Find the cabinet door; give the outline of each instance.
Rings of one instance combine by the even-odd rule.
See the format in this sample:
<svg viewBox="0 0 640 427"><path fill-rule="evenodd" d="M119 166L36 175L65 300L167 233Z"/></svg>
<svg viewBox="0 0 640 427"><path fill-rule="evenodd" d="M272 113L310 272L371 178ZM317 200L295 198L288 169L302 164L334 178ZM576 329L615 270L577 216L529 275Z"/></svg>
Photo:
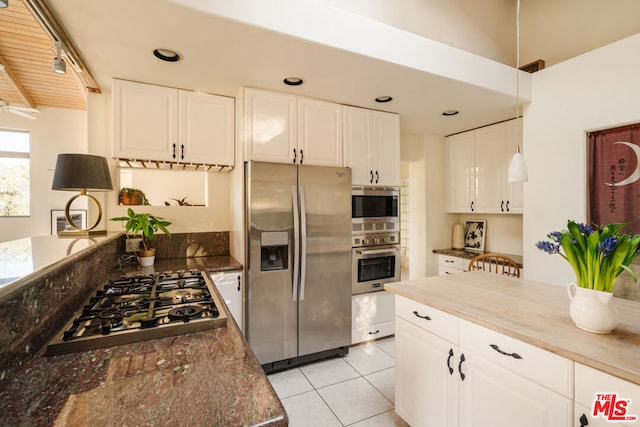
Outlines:
<svg viewBox="0 0 640 427"><path fill-rule="evenodd" d="M505 123L500 123L495 125L484 127L475 131L475 149L476 189L476 198L477 212L482 213L504 213L506 209L506 201L503 196L504 189L506 185L506 174L504 162L505 144Z"/></svg>
<svg viewBox="0 0 640 427"><path fill-rule="evenodd" d="M447 207L448 212L473 212L476 210L475 203L475 176L474 133L471 131L452 136L447 139L447 163L448 167L447 182Z"/></svg>
<svg viewBox="0 0 640 427"><path fill-rule="evenodd" d="M505 173L504 177L505 187L505 197L508 202L508 213L523 213L523 183L508 183L507 180L508 170L511 159L518 145L521 152L524 153L522 142L522 137L521 122L518 120L513 120L506 123L506 142L505 147L506 151L505 156Z"/></svg>
<svg viewBox="0 0 640 427"><path fill-rule="evenodd" d="M119 158L153 160L176 161L178 152L178 90L170 88L114 79L113 84L112 102L113 110L113 157Z"/></svg>
<svg viewBox="0 0 640 427"><path fill-rule="evenodd" d="M342 105L329 102L299 97L298 102L298 135L299 163L310 165L343 167L343 128Z"/></svg>
<svg viewBox="0 0 640 427"><path fill-rule="evenodd" d="M381 186L400 186L400 143L399 116L396 114L373 111L373 118L374 162L374 184Z"/></svg>
<svg viewBox="0 0 640 427"><path fill-rule="evenodd" d="M395 313L395 294L385 291L352 295L352 344L379 338L386 336L393 335L395 331L394 325Z"/></svg>
<svg viewBox="0 0 640 427"><path fill-rule="evenodd" d="M352 168L352 181L353 185L372 185L374 177L373 170L373 155L374 157L373 138L372 111L361 108L344 106L344 154L345 166Z"/></svg>
<svg viewBox="0 0 640 427"><path fill-rule="evenodd" d="M242 300L243 288L241 272L235 272L231 273L219 273L209 274L216 287L222 296L232 316L240 328L244 331L243 321Z"/></svg>
<svg viewBox="0 0 640 427"><path fill-rule="evenodd" d="M234 98L213 95L190 91L179 90L179 138L180 144L179 161L220 165L234 165Z"/></svg>
<svg viewBox="0 0 640 427"><path fill-rule="evenodd" d="M292 163L298 160L296 138L297 140L297 100L295 96L254 89L246 89L246 131L248 160L252 160L282 163ZM296 153L294 158L294 148Z"/></svg>
<svg viewBox="0 0 640 427"><path fill-rule="evenodd" d="M568 398L552 391L491 362L462 347L458 361L460 369L459 404L459 426L468 427L484 423L499 427L515 426L522 427L570 427L573 417L573 402Z"/></svg>
<svg viewBox="0 0 640 427"><path fill-rule="evenodd" d="M457 391L458 385L457 368L454 363L457 356L457 347L443 339L438 337L399 317L396 317L395 355L396 359L395 376L395 410L406 422L413 426L458 426L458 414Z"/></svg>

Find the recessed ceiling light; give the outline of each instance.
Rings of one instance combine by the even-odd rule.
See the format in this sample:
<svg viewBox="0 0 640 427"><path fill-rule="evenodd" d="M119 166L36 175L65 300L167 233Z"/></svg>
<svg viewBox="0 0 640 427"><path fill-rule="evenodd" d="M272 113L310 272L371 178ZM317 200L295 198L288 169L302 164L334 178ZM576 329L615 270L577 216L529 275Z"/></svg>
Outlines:
<svg viewBox="0 0 640 427"><path fill-rule="evenodd" d="M393 98L390 96L380 96L376 98L375 97L375 101L379 103L386 103L392 101Z"/></svg>
<svg viewBox="0 0 640 427"><path fill-rule="evenodd" d="M177 52L173 50L165 48L157 48L153 50L153 55L157 58L163 61L170 62L176 62L181 60L182 56Z"/></svg>
<svg viewBox="0 0 640 427"><path fill-rule="evenodd" d="M302 85L304 81L301 78L297 77L288 77L283 80L283 82L286 84L290 86L297 86Z"/></svg>
<svg viewBox="0 0 640 427"><path fill-rule="evenodd" d="M457 110L447 110L441 113L443 114L441 115L446 116L453 116L459 114L459 111Z"/></svg>

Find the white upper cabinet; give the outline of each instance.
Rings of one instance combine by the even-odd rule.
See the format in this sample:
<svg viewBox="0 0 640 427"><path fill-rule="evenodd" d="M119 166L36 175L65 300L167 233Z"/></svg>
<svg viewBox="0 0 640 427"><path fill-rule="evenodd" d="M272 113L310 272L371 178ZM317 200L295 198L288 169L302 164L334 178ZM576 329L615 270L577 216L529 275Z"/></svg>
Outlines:
<svg viewBox="0 0 640 427"><path fill-rule="evenodd" d="M172 157L174 148L178 142L178 93L176 89L120 80L113 80L113 157L120 158L169 161L178 160Z"/></svg>
<svg viewBox="0 0 640 427"><path fill-rule="evenodd" d="M249 88L245 90L246 104L247 160L327 166L343 166L342 151L342 106L334 103L263 90Z"/></svg>
<svg viewBox="0 0 640 427"><path fill-rule="evenodd" d="M232 98L114 79L113 88L113 157L131 159L167 161L221 165L234 165L234 99Z"/></svg>
<svg viewBox="0 0 640 427"><path fill-rule="evenodd" d="M523 213L522 183L513 184L507 183L508 166L519 140L518 123L513 120L458 134L447 138L447 162L448 166L447 183L447 208L448 212L479 213Z"/></svg>
<svg viewBox="0 0 640 427"><path fill-rule="evenodd" d="M352 181L353 185L378 186L400 186L400 141L399 118L397 114L381 112L354 107L344 106L344 135L345 165L352 168Z"/></svg>
<svg viewBox="0 0 640 427"><path fill-rule="evenodd" d="M447 139L447 155L448 173L446 177L447 187L447 210L450 212L476 212L475 190L476 180L474 153L475 147L475 136L473 132L466 132L452 136Z"/></svg>

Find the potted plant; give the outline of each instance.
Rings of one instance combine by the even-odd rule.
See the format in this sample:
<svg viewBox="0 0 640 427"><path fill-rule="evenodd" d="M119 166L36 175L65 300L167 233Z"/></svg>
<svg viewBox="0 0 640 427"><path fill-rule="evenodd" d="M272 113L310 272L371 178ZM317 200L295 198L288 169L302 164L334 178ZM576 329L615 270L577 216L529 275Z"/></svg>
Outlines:
<svg viewBox="0 0 640 427"><path fill-rule="evenodd" d="M603 226L591 226L568 220L567 230L550 232L547 236L551 241L540 241L536 245L539 249L551 254L559 254L570 264L576 274L576 283L570 283L566 289L571 300L570 309L570 317L579 328L592 332L609 333L618 323L618 315L612 300L612 292L617 276L626 271L636 282L637 276L629 265L639 254L640 236L630 233L624 234L619 231L630 223L615 223Z"/></svg>
<svg viewBox="0 0 640 427"><path fill-rule="evenodd" d="M149 205L149 203L144 192L141 189L124 187L120 189L119 198L119 203L123 205Z"/></svg>
<svg viewBox="0 0 640 427"><path fill-rule="evenodd" d="M110 218L113 221L125 221L125 228L127 232L127 238L137 238L141 234L141 247L138 253L141 266L148 266L153 265L156 249L149 246L155 232L161 231L170 237L172 235L167 228L171 223L163 218L146 213L135 213L132 208L128 208L127 212L127 216Z"/></svg>

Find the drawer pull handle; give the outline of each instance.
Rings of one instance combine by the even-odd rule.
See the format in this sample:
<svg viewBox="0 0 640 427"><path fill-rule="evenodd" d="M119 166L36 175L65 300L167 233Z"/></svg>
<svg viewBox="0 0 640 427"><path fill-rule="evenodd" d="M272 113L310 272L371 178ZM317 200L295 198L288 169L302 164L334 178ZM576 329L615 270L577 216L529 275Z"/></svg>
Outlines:
<svg viewBox="0 0 640 427"><path fill-rule="evenodd" d="M450 349L447 360L447 365L450 375L453 375L454 371L455 370L451 367L450 362L454 355L454 353L452 349Z"/></svg>
<svg viewBox="0 0 640 427"><path fill-rule="evenodd" d="M431 318L429 316L425 315L423 316L418 313L418 311L413 311L413 313L416 317L427 320L431 320Z"/></svg>
<svg viewBox="0 0 640 427"><path fill-rule="evenodd" d="M588 425L588 420L585 414L584 413L580 416L579 420L580 424L580 427L584 427Z"/></svg>
<svg viewBox="0 0 640 427"><path fill-rule="evenodd" d="M450 260L445 260L446 263L453 263L456 261Z"/></svg>
<svg viewBox="0 0 640 427"><path fill-rule="evenodd" d="M520 355L514 352L515 353L508 353L500 349L498 345L492 344L491 343L490 347L499 353L504 355L512 357L515 359L523 359Z"/></svg>
<svg viewBox="0 0 640 427"><path fill-rule="evenodd" d="M369 335L374 335L379 333L380 331L378 330L376 330L372 332L368 332Z"/></svg>
<svg viewBox="0 0 640 427"><path fill-rule="evenodd" d="M462 363L466 360L464 354L461 354L460 360L458 365L458 369L460 376L461 380L464 381L466 376L462 371L461 369L462 365Z"/></svg>

